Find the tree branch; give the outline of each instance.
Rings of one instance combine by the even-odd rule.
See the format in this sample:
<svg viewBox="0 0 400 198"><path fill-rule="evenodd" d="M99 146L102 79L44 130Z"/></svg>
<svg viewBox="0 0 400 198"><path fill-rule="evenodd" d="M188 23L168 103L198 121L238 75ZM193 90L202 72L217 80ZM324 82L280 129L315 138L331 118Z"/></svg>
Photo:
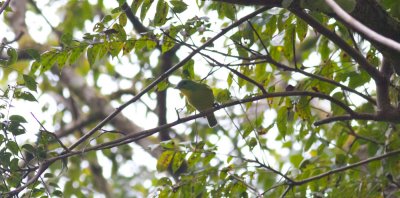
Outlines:
<svg viewBox="0 0 400 198"><path fill-rule="evenodd" d="M337 45L344 51L352 57L360 66L363 69L375 80L379 80L383 78L379 71L364 58L362 54L361 54L356 50L348 44L340 37L335 33L326 28L311 16L300 9L294 8L295 9L290 9L290 11L303 20L322 34Z"/></svg>
<svg viewBox="0 0 400 198"><path fill-rule="evenodd" d="M367 164L371 162L383 159L400 154L400 149L393 151L385 154L374 157L369 158L365 160L360 161L356 163L346 166L331 170L327 172L299 181L295 181L292 185L298 186L306 183L326 177L333 174L341 172L360 166Z"/></svg>
<svg viewBox="0 0 400 198"><path fill-rule="evenodd" d="M8 6L11 1L12 0L5 0L7 1L3 2L3 4L0 8L0 14L2 14L2 13Z"/></svg>
<svg viewBox="0 0 400 198"><path fill-rule="evenodd" d="M354 29L359 32L363 33L365 37L366 37L372 41L378 42L386 46L386 47L394 49L400 52L400 43L399 43L392 39L383 36L374 31L358 21L351 16L338 5L335 1L331 0L325 0L326 3L337 15L346 25Z"/></svg>

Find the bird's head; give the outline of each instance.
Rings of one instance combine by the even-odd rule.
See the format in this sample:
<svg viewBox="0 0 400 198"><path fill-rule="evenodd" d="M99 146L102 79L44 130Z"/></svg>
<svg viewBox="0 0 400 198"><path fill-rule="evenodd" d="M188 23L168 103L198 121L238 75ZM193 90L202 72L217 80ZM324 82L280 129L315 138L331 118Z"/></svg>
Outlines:
<svg viewBox="0 0 400 198"><path fill-rule="evenodd" d="M179 82L175 88L181 90L191 90L195 88L196 84L196 83L190 80L183 80Z"/></svg>

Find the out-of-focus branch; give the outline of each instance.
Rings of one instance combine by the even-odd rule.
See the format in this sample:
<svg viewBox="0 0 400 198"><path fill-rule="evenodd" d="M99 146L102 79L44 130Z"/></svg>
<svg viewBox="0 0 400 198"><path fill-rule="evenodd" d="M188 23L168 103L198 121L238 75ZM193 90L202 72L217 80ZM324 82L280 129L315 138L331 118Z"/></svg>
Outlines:
<svg viewBox="0 0 400 198"><path fill-rule="evenodd" d="M134 28L139 34L147 32L148 30L140 21L133 13L129 5L125 2L121 7L122 9L125 13L132 24Z"/></svg>
<svg viewBox="0 0 400 198"><path fill-rule="evenodd" d="M3 11L8 7L10 2L12 1L10 0L5 0L7 1L3 2L3 4L0 8L0 13L1 15Z"/></svg>
<svg viewBox="0 0 400 198"><path fill-rule="evenodd" d="M82 116L78 118L80 119L75 120L67 125L63 128L56 131L55 133L59 139L60 138L66 136L77 130L86 126L102 118L97 114L92 114L86 117Z"/></svg>
<svg viewBox="0 0 400 198"><path fill-rule="evenodd" d="M394 49L400 52L400 43L399 43L394 40L381 35L358 21L351 16L338 5L335 1L331 0L325 0L326 4L336 13L338 18L339 18L350 27L354 29L359 32L363 33L365 37L372 41L378 42L386 46L386 47Z"/></svg>

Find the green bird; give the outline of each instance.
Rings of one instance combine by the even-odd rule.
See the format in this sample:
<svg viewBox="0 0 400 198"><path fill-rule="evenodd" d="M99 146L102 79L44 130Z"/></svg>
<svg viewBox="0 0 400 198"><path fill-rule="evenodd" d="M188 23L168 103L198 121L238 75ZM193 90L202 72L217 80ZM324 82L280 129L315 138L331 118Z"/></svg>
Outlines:
<svg viewBox="0 0 400 198"><path fill-rule="evenodd" d="M212 90L208 85L200 83L195 82L191 80L181 80L176 87L176 89L179 89L184 96L185 96L188 103L200 112L212 108L214 104L214 96ZM210 127L214 127L217 125L217 121L215 116L213 112L210 112L212 113L206 115L207 120Z"/></svg>

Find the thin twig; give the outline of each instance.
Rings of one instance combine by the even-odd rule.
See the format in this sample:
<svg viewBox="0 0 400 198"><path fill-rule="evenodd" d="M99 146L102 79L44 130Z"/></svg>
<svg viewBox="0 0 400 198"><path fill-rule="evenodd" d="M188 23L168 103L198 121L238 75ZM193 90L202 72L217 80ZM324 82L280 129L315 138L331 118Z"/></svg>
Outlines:
<svg viewBox="0 0 400 198"><path fill-rule="evenodd" d="M285 190L281 196L279 197L284 198L285 198L287 193L292 189L292 187L290 184Z"/></svg>
<svg viewBox="0 0 400 198"><path fill-rule="evenodd" d="M61 146L64 150L65 152L69 152L70 151L61 141L57 136L57 135L47 130L44 126L35 116L31 111L31 114L33 117L38 123L41 127L42 128L42 132L44 132L52 136L53 136L53 137Z"/></svg>

